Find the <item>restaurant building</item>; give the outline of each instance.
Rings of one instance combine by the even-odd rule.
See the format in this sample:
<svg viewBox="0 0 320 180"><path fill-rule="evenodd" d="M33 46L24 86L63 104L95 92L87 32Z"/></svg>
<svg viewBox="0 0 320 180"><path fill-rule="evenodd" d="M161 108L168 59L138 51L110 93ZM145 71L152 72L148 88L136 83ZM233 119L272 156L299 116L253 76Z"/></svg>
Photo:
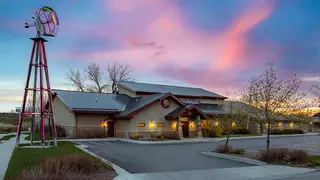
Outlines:
<svg viewBox="0 0 320 180"><path fill-rule="evenodd" d="M136 136L148 138L159 135L167 136L190 137L202 137L201 126L207 124L210 117L223 113L222 106L226 97L220 95L201 88L186 87L130 82L119 82L117 85L117 93L104 93L84 92L61 90L53 90L54 96L54 100L55 118L58 125L65 129L68 137L75 137L90 136L95 137L94 133L105 133L106 136L111 137L131 138Z"/></svg>

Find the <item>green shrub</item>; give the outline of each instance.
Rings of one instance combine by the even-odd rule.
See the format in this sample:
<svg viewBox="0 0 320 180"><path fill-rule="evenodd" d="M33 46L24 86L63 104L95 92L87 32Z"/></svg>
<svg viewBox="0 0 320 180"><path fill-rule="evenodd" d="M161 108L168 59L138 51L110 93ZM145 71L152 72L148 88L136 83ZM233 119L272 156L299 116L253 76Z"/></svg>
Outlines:
<svg viewBox="0 0 320 180"><path fill-rule="evenodd" d="M279 134L283 134L283 131L280 129L272 129L270 134L275 135Z"/></svg>
<svg viewBox="0 0 320 180"><path fill-rule="evenodd" d="M232 148L231 153L236 154L244 154L244 151L246 151L242 148L236 148L238 149L233 149Z"/></svg>
<svg viewBox="0 0 320 180"><path fill-rule="evenodd" d="M303 130L299 129L283 129L283 134L304 134Z"/></svg>
<svg viewBox="0 0 320 180"><path fill-rule="evenodd" d="M216 147L216 152L219 153L230 153L232 149L232 146L230 145L225 146L225 144L217 144Z"/></svg>
<svg viewBox="0 0 320 180"><path fill-rule="evenodd" d="M213 126L209 127L206 127L202 128L202 133L203 137L208 137L212 138L217 137L221 137L222 131L220 127L218 126Z"/></svg>
<svg viewBox="0 0 320 180"><path fill-rule="evenodd" d="M234 128L233 130L232 128L232 133L235 134L250 134L250 131L248 129L244 128Z"/></svg>

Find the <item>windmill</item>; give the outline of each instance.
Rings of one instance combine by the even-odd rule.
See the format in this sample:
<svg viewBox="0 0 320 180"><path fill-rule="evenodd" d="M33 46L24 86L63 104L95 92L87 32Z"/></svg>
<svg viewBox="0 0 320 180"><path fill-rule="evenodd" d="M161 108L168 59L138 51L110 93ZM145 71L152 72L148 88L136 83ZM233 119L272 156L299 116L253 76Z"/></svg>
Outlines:
<svg viewBox="0 0 320 180"><path fill-rule="evenodd" d="M52 92L51 92L47 59L45 46L45 42L48 41L42 37L55 37L58 31L59 23L57 15L53 9L49 7L45 6L36 11L33 17L34 22L33 24L25 23L25 28L36 27L36 38L30 38L33 42L28 72L24 92L23 100L18 123L17 130L16 146L18 147L20 142L20 137L22 124L25 116L32 116L30 139L30 144L33 145L33 140L35 128L35 123L36 119L40 119L40 129L41 145L45 147L46 137L50 145L50 137L47 138L47 134L54 136L53 137L55 147L57 144L57 137L55 120L54 115L54 110L52 100ZM31 110L26 110L26 107L28 92L32 92L32 106ZM40 108L36 110L36 103L40 101ZM28 85L30 84L31 77L33 77L33 86ZM50 127L45 129L45 126ZM47 97L47 100L44 98Z"/></svg>

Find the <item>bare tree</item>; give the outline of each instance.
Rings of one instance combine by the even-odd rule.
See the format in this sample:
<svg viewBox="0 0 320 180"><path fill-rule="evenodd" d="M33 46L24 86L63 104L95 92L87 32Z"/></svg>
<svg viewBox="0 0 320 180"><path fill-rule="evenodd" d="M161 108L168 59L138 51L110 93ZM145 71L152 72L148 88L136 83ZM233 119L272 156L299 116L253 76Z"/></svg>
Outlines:
<svg viewBox="0 0 320 180"><path fill-rule="evenodd" d="M293 76L290 80L285 80L277 75L277 71L272 63L267 63L268 68L264 69L261 75L257 77L252 77L249 83L249 85L242 97L245 102L254 107L249 109L253 111L251 113L255 114L255 117L267 123L267 128L266 126L267 134L267 153L269 152L270 140L270 136L272 125L285 111L289 109L290 103L299 101L300 97L298 91L303 80L295 74Z"/></svg>
<svg viewBox="0 0 320 180"><path fill-rule="evenodd" d="M131 77L131 68L126 64L121 64L117 62L111 62L113 63L108 63L107 69L108 81L110 82L106 83L104 82L105 76L104 78L104 73L101 69L99 64L95 63L90 63L84 70L85 75L82 75L80 71L77 69L78 70L69 69L69 71L66 75L69 81L71 81L72 85L77 88L77 90L84 92L84 91L97 92L102 92L107 91L109 86L113 94L114 92L115 94L116 90L117 82L122 81L131 81L135 80Z"/></svg>
<svg viewBox="0 0 320 180"><path fill-rule="evenodd" d="M71 69L69 69L69 71L66 75L67 78L71 81L73 86L77 88L77 90L84 92L86 89L85 85L86 83L86 77L81 75L80 71L78 70L80 69L75 70Z"/></svg>
<svg viewBox="0 0 320 180"><path fill-rule="evenodd" d="M112 62L114 63L109 63L107 69L109 76L109 80L111 85L112 93L115 93L116 91L116 83L120 81L133 81L133 79L131 76L131 72L132 72L130 68L127 64L121 64L117 62Z"/></svg>
<svg viewBox="0 0 320 180"><path fill-rule="evenodd" d="M90 63L85 70L85 71L87 74L88 79L92 81L93 83L93 85L88 86L88 90L92 92L102 92L107 88L107 84L104 84L103 81L103 72L101 70L99 65L95 63Z"/></svg>

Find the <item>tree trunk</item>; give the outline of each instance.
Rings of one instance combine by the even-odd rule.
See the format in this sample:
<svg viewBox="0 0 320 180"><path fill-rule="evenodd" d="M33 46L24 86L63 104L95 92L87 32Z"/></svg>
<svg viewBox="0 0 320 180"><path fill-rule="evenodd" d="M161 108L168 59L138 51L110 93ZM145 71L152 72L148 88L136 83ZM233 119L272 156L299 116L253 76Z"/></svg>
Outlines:
<svg viewBox="0 0 320 180"><path fill-rule="evenodd" d="M268 120L267 134L267 142L266 140L267 144L267 156L269 152L270 140L270 131L271 133L270 129L271 130L270 126L271 126L269 121Z"/></svg>
<svg viewBox="0 0 320 180"><path fill-rule="evenodd" d="M229 143L230 133L231 125L233 124L229 123L228 124L228 128L227 135L227 139L225 145L225 151L227 149L228 141Z"/></svg>

